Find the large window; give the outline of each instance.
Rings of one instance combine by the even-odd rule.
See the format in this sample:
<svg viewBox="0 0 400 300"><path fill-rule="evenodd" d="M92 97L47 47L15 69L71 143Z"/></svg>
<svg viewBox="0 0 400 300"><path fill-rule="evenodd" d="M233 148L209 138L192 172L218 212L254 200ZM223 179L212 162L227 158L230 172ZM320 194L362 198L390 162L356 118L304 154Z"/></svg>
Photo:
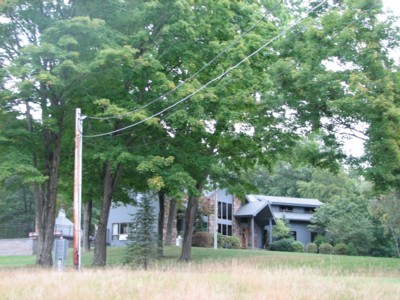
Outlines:
<svg viewBox="0 0 400 300"><path fill-rule="evenodd" d="M233 225L232 218L233 216L232 211L233 207L232 202L232 198L224 198L223 201L218 201L218 233L219 233L225 236L232 236L233 232Z"/></svg>
<svg viewBox="0 0 400 300"><path fill-rule="evenodd" d="M218 218L226 220L232 220L232 205L231 203L219 202L218 203Z"/></svg>

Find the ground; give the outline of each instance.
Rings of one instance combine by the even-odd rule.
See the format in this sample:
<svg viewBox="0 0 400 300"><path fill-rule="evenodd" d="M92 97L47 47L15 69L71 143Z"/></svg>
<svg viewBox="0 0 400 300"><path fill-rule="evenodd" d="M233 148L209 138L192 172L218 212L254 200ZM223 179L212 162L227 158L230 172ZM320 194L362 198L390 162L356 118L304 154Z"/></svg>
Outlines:
<svg viewBox="0 0 400 300"><path fill-rule="evenodd" d="M83 268L79 273L69 266L65 272L37 268L33 266L34 257L0 257L0 299L65 299L69 298L86 299L236 299L397 299L400 294L400 259L388 258L356 257L262 251L213 249L193 248L193 260L189 263L178 263L179 247L167 247L165 250L166 258L150 267L148 271L128 269L121 264L124 248L112 248L108 250L110 266L104 269L90 269L91 254L82 256Z"/></svg>

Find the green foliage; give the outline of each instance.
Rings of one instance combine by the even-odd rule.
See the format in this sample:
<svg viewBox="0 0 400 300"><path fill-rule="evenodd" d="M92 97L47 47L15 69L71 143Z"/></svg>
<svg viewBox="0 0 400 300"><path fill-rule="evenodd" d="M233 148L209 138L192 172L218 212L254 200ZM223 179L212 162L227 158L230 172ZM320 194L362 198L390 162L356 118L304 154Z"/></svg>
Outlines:
<svg viewBox="0 0 400 300"><path fill-rule="evenodd" d="M274 238L281 239L289 238L290 228L286 223L284 219L277 219L276 222L275 226L274 226L272 235Z"/></svg>
<svg viewBox="0 0 400 300"><path fill-rule="evenodd" d="M339 243L334 246L334 253L338 255L347 255L348 253L348 246L346 244L342 243Z"/></svg>
<svg viewBox="0 0 400 300"><path fill-rule="evenodd" d="M329 242L326 236L324 235L319 234L319 235L316 236L313 243L314 243L319 247L322 243L326 243Z"/></svg>
<svg viewBox="0 0 400 300"><path fill-rule="evenodd" d="M350 242L347 246L347 254L352 256L356 256L358 255L358 251L354 244L355 243Z"/></svg>
<svg viewBox="0 0 400 300"><path fill-rule="evenodd" d="M217 242L218 248L235 249L240 249L241 247L241 243L240 238L239 238L235 236L225 236L221 234L218 233L217 238ZM212 235L212 241L214 241L214 235Z"/></svg>
<svg viewBox="0 0 400 300"><path fill-rule="evenodd" d="M281 239L277 241L272 242L269 248L269 250L274 251L279 251L292 252L294 251L293 244L293 239L288 239L284 238L286 239Z"/></svg>
<svg viewBox="0 0 400 300"><path fill-rule="evenodd" d="M128 236L129 243L127 247L125 262L130 265L136 267L140 267L147 269L148 263L157 258L157 235L154 226L156 219L154 212L154 207L152 206L150 197L146 195L142 197L140 201L138 201L138 209L133 218L132 227L130 228L130 232Z"/></svg>
<svg viewBox="0 0 400 300"><path fill-rule="evenodd" d="M276 196L296 197L300 197L301 195L298 189L298 182L308 182L311 178L311 169L308 167L300 168L296 168L290 163L279 161L274 165L273 170L268 170L266 167L257 165L255 169L250 171L249 179L256 187L259 193L267 195Z"/></svg>
<svg viewBox="0 0 400 300"><path fill-rule="evenodd" d="M233 249L237 249L241 248L241 242L239 237L233 236L224 236L222 243L223 248Z"/></svg>
<svg viewBox="0 0 400 300"><path fill-rule="evenodd" d="M307 181L297 181L299 191L302 197L309 198L314 198L318 199L324 203L331 203L338 200L347 199L351 199L358 195L357 187L360 183L353 179L341 169L336 175L327 170L319 169L313 169L312 171L311 180Z"/></svg>
<svg viewBox="0 0 400 300"><path fill-rule="evenodd" d="M192 246L197 247L211 247L212 245L212 240L210 234L207 232L196 232L193 234L192 241Z"/></svg>
<svg viewBox="0 0 400 300"><path fill-rule="evenodd" d="M303 253L305 249L304 244L299 241L294 241L292 244L293 252L298 252Z"/></svg>
<svg viewBox="0 0 400 300"><path fill-rule="evenodd" d="M33 192L27 184L23 182L23 178L20 176L12 176L5 181L1 190L0 191L0 238L26 238L30 232L34 231L35 211L34 206L35 204Z"/></svg>
<svg viewBox="0 0 400 300"><path fill-rule="evenodd" d="M318 245L315 243L311 243L307 244L306 248L306 252L309 253L318 253Z"/></svg>
<svg viewBox="0 0 400 300"><path fill-rule="evenodd" d="M332 254L334 253L334 249L332 245L328 243L322 243L319 247L319 253L322 254Z"/></svg>

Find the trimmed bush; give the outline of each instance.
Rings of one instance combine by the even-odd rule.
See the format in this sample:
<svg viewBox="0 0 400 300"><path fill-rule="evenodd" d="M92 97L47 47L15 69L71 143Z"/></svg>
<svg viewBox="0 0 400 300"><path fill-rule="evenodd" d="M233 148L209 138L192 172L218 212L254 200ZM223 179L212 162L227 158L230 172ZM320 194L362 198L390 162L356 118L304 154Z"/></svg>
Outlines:
<svg viewBox="0 0 400 300"><path fill-rule="evenodd" d="M339 243L334 246L334 250L335 254L340 255L347 255L348 251L348 246L344 243Z"/></svg>
<svg viewBox="0 0 400 300"><path fill-rule="evenodd" d="M217 242L218 248L237 249L241 248L241 241L239 237L231 236L225 236L219 233L218 232L217 238ZM211 245L213 245L214 241L214 235L212 234L210 235L211 241Z"/></svg>
<svg viewBox="0 0 400 300"><path fill-rule="evenodd" d="M274 251L280 251L293 252L293 248L292 243L293 245L293 239L282 239L271 243L269 250Z"/></svg>
<svg viewBox="0 0 400 300"><path fill-rule="evenodd" d="M328 243L322 243L319 247L319 253L324 254L333 254L333 252L334 250L332 245Z"/></svg>
<svg viewBox="0 0 400 300"><path fill-rule="evenodd" d="M241 243L240 238L239 238L235 236L224 236L224 239L223 244L224 248L228 248L228 249L232 248L233 249L239 249L241 247Z"/></svg>
<svg viewBox="0 0 400 300"><path fill-rule="evenodd" d="M296 252L304 252L304 244L299 241L294 241L292 244L293 251Z"/></svg>
<svg viewBox="0 0 400 300"><path fill-rule="evenodd" d="M309 253L318 253L318 248L317 244L313 243L308 243L310 244L307 244L306 248L306 252Z"/></svg>
<svg viewBox="0 0 400 300"><path fill-rule="evenodd" d="M193 234L192 241L192 246L197 247L210 247L212 244L212 240L209 233L207 232L197 232Z"/></svg>

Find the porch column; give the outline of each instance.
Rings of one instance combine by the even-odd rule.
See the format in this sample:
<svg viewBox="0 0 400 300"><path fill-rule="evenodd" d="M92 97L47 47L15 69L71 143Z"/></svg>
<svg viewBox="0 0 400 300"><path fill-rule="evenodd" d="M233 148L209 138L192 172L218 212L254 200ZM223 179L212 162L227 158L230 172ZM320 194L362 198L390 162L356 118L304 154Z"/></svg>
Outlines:
<svg viewBox="0 0 400 300"><path fill-rule="evenodd" d="M272 243L272 229L273 231L272 226L272 219L269 219L269 230L268 228L269 235L268 233L269 245L273 244Z"/></svg>
<svg viewBox="0 0 400 300"><path fill-rule="evenodd" d="M251 219L251 242L252 250L256 249L255 248L254 239L254 215Z"/></svg>

